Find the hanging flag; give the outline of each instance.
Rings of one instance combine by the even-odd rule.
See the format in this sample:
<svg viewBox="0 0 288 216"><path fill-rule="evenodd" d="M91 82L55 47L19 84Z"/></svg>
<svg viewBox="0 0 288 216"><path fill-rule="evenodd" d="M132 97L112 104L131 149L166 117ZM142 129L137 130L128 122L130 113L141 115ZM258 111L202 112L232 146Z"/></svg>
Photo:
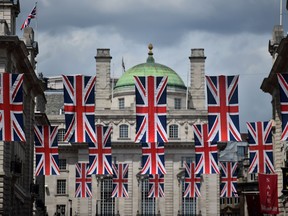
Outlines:
<svg viewBox="0 0 288 216"><path fill-rule="evenodd" d="M164 153L164 143L142 143L142 167L141 174L166 174Z"/></svg>
<svg viewBox="0 0 288 216"><path fill-rule="evenodd" d="M64 93L64 106L66 129L66 133L63 140L70 142L77 142L81 143L83 142L92 143L90 142L96 143L95 134L95 127L94 123L95 119L95 90L94 92L96 78L94 77L79 75L71 76L67 76L63 75Z"/></svg>
<svg viewBox="0 0 288 216"><path fill-rule="evenodd" d="M75 165L76 171L76 176L75 197L83 198L88 197L92 197L92 179L91 175L88 175L88 173L89 165L86 163L78 163Z"/></svg>
<svg viewBox="0 0 288 216"><path fill-rule="evenodd" d="M165 197L164 190L164 175L160 174L161 175L156 174L154 175L149 175L149 188L148 197L151 198Z"/></svg>
<svg viewBox="0 0 288 216"><path fill-rule="evenodd" d="M220 197L238 197L237 190L237 174L238 176L237 170L238 162L220 162L221 176L220 193Z"/></svg>
<svg viewBox="0 0 288 216"><path fill-rule="evenodd" d="M35 5L30 13L21 26L21 30L22 30L30 25L30 22L32 18L33 20L36 16L37 8L37 3L36 1Z"/></svg>
<svg viewBox="0 0 288 216"><path fill-rule="evenodd" d="M238 84L239 76L225 76L206 76L207 88L208 110L208 114L209 134L210 132L209 140L214 142L241 141L241 136L239 130L239 115L238 92Z"/></svg>
<svg viewBox="0 0 288 216"><path fill-rule="evenodd" d="M288 139L288 74L282 74L278 73L277 75L278 79L280 95L280 106L282 122L282 128L281 141L287 141Z"/></svg>
<svg viewBox="0 0 288 216"><path fill-rule="evenodd" d="M47 125L41 126L36 126L35 124L34 129L35 141L36 163L36 170L35 172L36 176L43 175L60 175L59 167L58 152L58 141L57 137L58 133L58 127L56 126L51 126Z"/></svg>
<svg viewBox="0 0 288 216"><path fill-rule="evenodd" d="M247 123L248 131L248 143L250 166L248 170L248 173L273 173L275 172L273 164L273 156L272 135L271 131L272 127L272 121L268 121L264 122L253 122Z"/></svg>
<svg viewBox="0 0 288 216"><path fill-rule="evenodd" d="M277 175L278 174L263 174L259 173L258 178L259 186L260 206L261 212L266 214L270 214L274 215L279 214L278 202Z"/></svg>
<svg viewBox="0 0 288 216"><path fill-rule="evenodd" d="M199 197L201 196L200 191L201 178L200 175L195 173L195 166L194 162L190 163L188 163L184 162L185 172L184 185L185 189L184 193L184 197L190 197L188 198L195 197Z"/></svg>
<svg viewBox="0 0 288 216"><path fill-rule="evenodd" d="M128 164L120 163L118 164L112 164L113 172L113 186L112 197L124 197L128 198L128 169L129 165Z"/></svg>
<svg viewBox="0 0 288 216"><path fill-rule="evenodd" d="M23 74L0 73L0 141L19 141L24 142L26 141L25 137L23 119L23 94L22 90L23 78L24 78Z"/></svg>
<svg viewBox="0 0 288 216"><path fill-rule="evenodd" d="M149 76L145 77L135 77L136 107L136 131L135 142L138 143L140 142L145 143L153 143L158 142L163 143L168 142L167 134L166 129L166 107L167 93L166 95L167 87L168 77L158 77Z"/></svg>
<svg viewBox="0 0 288 216"><path fill-rule="evenodd" d="M218 154L217 143L215 143L209 142L208 124L195 124L194 126L193 124L193 128L195 143L195 150L196 162L195 173L198 174L211 174L215 173L219 174L218 161Z"/></svg>
<svg viewBox="0 0 288 216"><path fill-rule="evenodd" d="M100 175L109 174L113 175L112 164L112 158L111 153L112 155L111 144L111 139L112 127L97 125L96 128L96 139L97 139L96 143L89 143L89 169L88 174L93 174Z"/></svg>
<svg viewBox="0 0 288 216"><path fill-rule="evenodd" d="M260 211L260 205L259 194L256 194L252 192L253 193L246 193L245 195L247 206L248 215L255 216L253 215L258 216L263 216L263 215Z"/></svg>

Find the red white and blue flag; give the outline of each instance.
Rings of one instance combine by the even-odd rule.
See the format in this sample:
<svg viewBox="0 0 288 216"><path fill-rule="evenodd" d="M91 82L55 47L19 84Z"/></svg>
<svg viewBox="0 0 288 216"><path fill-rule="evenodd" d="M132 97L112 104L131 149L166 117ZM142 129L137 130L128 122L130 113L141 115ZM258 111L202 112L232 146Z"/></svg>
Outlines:
<svg viewBox="0 0 288 216"><path fill-rule="evenodd" d="M111 144L111 139L112 127L108 126L97 125L96 128L96 139L97 139L96 143L89 143L89 169L88 174L104 175L105 174L113 174L112 165L112 158L111 153L112 155Z"/></svg>
<svg viewBox="0 0 288 216"><path fill-rule="evenodd" d="M155 77L151 76L143 77L135 77L136 107L136 131L135 142L138 143L140 142L145 143L153 143L158 142L163 143L168 142L167 134L166 129L166 113L167 87L168 77Z"/></svg>
<svg viewBox="0 0 288 216"><path fill-rule="evenodd" d="M282 122L282 128L281 141L287 141L288 139L288 74L282 74L278 73L277 75L278 79L280 95L280 106Z"/></svg>
<svg viewBox="0 0 288 216"><path fill-rule="evenodd" d="M185 171L184 186L185 188L184 193L184 197L190 197L188 198L195 197L199 197L201 196L200 191L201 179L200 175L195 173L195 164L194 162L190 163L184 162Z"/></svg>
<svg viewBox="0 0 288 216"><path fill-rule="evenodd" d="M23 116L23 93L22 89L23 79L24 78L23 74L0 73L0 140L5 141L18 141L25 142L26 140L24 131Z"/></svg>
<svg viewBox="0 0 288 216"><path fill-rule="evenodd" d="M220 197L238 197L237 190L237 174L238 176L237 169L238 163L236 162L220 162L221 176L220 193Z"/></svg>
<svg viewBox="0 0 288 216"><path fill-rule="evenodd" d="M77 142L81 143L83 142L92 143L90 142L96 143L95 134L95 127L94 123L95 119L95 90L94 92L96 78L95 77L79 75L71 76L67 76L63 75L64 93L64 106L66 129L66 133L63 140L70 142Z"/></svg>
<svg viewBox="0 0 288 216"><path fill-rule="evenodd" d="M239 115L238 92L238 84L239 76L206 76L207 89L208 109L208 121L210 137L209 141L216 142L241 141L241 136L239 130Z"/></svg>
<svg viewBox="0 0 288 216"><path fill-rule="evenodd" d="M161 175L156 174L154 175L149 175L149 188L148 197L151 198L165 197L164 190L164 175L160 174Z"/></svg>
<svg viewBox="0 0 288 216"><path fill-rule="evenodd" d="M208 124L194 124L193 127L195 143L195 150L196 162L195 173L198 174L211 174L215 173L219 174L218 159L218 154L217 143L215 143L209 142Z"/></svg>
<svg viewBox="0 0 288 216"><path fill-rule="evenodd" d="M92 179L91 175L88 175L89 164L85 163L76 163L75 167L76 169L76 180L75 193L75 197L83 198L88 197L92 197Z"/></svg>
<svg viewBox="0 0 288 216"><path fill-rule="evenodd" d="M37 3L36 1L35 5L30 13L21 26L21 30L29 26L30 24L31 19L34 19L36 17L37 7Z"/></svg>
<svg viewBox="0 0 288 216"><path fill-rule="evenodd" d="M263 173L261 174L273 173L275 172L273 164L273 152L272 135L271 131L272 127L272 121L266 121L264 122L247 122L248 134L248 142L250 166L248 170L248 173Z"/></svg>
<svg viewBox="0 0 288 216"><path fill-rule="evenodd" d="M128 170L129 164L119 163L117 164L112 164L113 170L113 186L112 197L129 197L128 194Z"/></svg>
<svg viewBox="0 0 288 216"><path fill-rule="evenodd" d="M164 143L142 143L142 167L141 174L166 174L165 164L164 147Z"/></svg>
<svg viewBox="0 0 288 216"><path fill-rule="evenodd" d="M56 126L51 126L47 125L41 126L36 126L35 124L34 129L35 141L36 163L36 170L35 172L36 176L43 175L60 175L59 167L58 152L58 141L57 137L58 133L58 127Z"/></svg>

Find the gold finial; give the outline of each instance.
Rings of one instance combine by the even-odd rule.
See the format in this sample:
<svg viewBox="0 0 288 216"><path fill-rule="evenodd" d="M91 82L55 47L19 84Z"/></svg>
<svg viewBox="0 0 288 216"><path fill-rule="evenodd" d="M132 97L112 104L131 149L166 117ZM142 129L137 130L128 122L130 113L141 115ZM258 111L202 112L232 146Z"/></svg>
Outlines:
<svg viewBox="0 0 288 216"><path fill-rule="evenodd" d="M150 54L154 55L153 54L152 49L153 49L153 45L151 43L148 45L149 53Z"/></svg>

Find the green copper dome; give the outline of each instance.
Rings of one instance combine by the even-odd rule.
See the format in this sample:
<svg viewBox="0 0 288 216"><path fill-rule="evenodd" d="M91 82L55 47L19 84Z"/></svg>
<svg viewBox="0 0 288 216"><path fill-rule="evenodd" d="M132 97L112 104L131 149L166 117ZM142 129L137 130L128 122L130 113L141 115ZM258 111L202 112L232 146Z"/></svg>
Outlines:
<svg viewBox="0 0 288 216"><path fill-rule="evenodd" d="M116 84L115 89L126 87L124 88L130 87L130 86L134 88L134 76L168 76L168 88L171 87L177 88L186 89L186 87L184 83L180 77L175 71L168 67L164 65L156 63L155 62L152 51L153 47L152 44L149 44L149 49L150 49L146 63L139 64L133 67L128 70L121 76Z"/></svg>

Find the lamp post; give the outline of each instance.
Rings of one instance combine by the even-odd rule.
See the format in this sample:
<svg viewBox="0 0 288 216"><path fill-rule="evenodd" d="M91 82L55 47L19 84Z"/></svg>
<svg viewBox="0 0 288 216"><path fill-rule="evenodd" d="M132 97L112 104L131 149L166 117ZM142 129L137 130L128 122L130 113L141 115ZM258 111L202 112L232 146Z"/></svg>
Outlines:
<svg viewBox="0 0 288 216"><path fill-rule="evenodd" d="M67 200L69 201L70 207L70 216L72 216L72 199Z"/></svg>

